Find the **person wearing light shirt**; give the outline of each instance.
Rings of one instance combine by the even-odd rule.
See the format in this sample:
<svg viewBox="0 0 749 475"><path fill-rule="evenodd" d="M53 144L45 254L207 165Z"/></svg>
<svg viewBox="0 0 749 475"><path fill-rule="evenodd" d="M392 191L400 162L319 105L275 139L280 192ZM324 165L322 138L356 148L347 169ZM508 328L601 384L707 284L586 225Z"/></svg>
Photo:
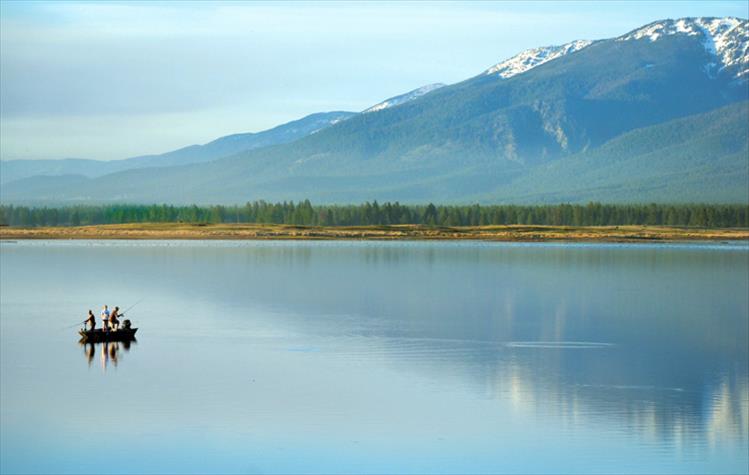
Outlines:
<svg viewBox="0 0 749 475"><path fill-rule="evenodd" d="M109 321L110 313L108 309L107 305L104 305L102 310L101 313L101 317L103 321L103 325L102 327L104 331L108 331L109 329Z"/></svg>

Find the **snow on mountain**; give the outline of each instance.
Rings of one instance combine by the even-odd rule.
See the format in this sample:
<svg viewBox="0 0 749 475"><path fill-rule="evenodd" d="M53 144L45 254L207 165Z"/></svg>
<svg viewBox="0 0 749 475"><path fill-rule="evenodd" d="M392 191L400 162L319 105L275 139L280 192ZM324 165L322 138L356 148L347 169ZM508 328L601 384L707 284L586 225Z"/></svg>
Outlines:
<svg viewBox="0 0 749 475"><path fill-rule="evenodd" d="M577 40L572 42L556 46L548 46L531 49L522 52L504 61L493 66L483 73L490 76L495 74L504 79L523 73L539 65L584 48L590 45L593 41L585 40Z"/></svg>
<svg viewBox="0 0 749 475"><path fill-rule="evenodd" d="M723 18L684 18L676 20L666 20L654 22L624 35L616 39L617 41L646 40L653 42L667 36L682 34L690 36L701 36L705 50L719 60L719 64L711 63L706 64L706 71L710 74L715 72L715 66L719 66L717 72L728 68L735 71L735 77L742 79L749 79L749 20L731 17Z"/></svg>
<svg viewBox="0 0 749 475"><path fill-rule="evenodd" d="M395 106L408 102L444 86L446 85L438 82L421 87L398 96L392 97L363 111L363 113L366 113L378 111Z"/></svg>

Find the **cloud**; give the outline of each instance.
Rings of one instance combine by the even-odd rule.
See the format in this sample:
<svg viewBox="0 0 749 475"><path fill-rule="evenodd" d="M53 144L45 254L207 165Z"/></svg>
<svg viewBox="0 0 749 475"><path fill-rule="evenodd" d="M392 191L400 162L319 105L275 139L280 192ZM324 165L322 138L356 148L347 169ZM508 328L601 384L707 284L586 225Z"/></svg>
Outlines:
<svg viewBox="0 0 749 475"><path fill-rule="evenodd" d="M217 109L207 109L196 115L191 112L179 113L151 113L139 115L124 115L116 114L67 117L63 121L56 117L14 118L3 121L2 129L3 139L0 143L0 159L76 158L89 158L107 160L120 159L147 154L156 154L197 143L206 143L230 130L235 132L256 131L264 129L264 122L235 110ZM280 123L297 117L281 109L268 114L265 119Z"/></svg>
<svg viewBox="0 0 749 475"><path fill-rule="evenodd" d="M209 132L218 135L265 128L321 110L361 110L381 100L429 83L461 81L524 49L549 44L559 44L576 39L611 37L676 10L695 15L710 8L699 4L648 4L511 2L438 3L313 3L79 2L19 3L3 3L0 19L0 115L4 159L19 156L61 156L110 157L166 150L181 139L182 145L200 141ZM153 129L170 129L176 116L184 126L161 137ZM732 12L740 2L719 7ZM85 139L86 126L92 127L89 139Z"/></svg>
<svg viewBox="0 0 749 475"><path fill-rule="evenodd" d="M337 2L321 3L291 2L268 4L234 2L224 3L137 3L131 4L54 2L40 6L40 14L56 19L51 24L64 29L72 28L114 36L162 37L167 36L241 36L250 32L280 34L329 34L352 33L381 35L385 30L389 34L410 34L415 29L442 27L450 29L456 25L469 24L475 27L515 28L530 24L547 25L579 19L579 14L541 9L514 11L495 7L487 8L486 4L459 4L447 2L428 5L421 3L349 3Z"/></svg>

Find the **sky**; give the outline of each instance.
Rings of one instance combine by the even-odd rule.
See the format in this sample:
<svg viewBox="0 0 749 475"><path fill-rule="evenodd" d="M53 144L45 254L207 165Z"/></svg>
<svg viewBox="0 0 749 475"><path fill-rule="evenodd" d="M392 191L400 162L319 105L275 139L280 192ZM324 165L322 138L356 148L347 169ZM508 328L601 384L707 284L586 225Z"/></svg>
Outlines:
<svg viewBox="0 0 749 475"><path fill-rule="evenodd" d="M749 1L689 2L566 2L340 2L225 3L175 2L61 2L0 1L0 159L52 159L73 157L109 160L167 151L234 133L261 131L315 112L338 110L360 111L387 98L433 82L453 83L466 79L526 49L584 39L598 39L618 36L654 20L692 16L722 16L749 17Z"/></svg>

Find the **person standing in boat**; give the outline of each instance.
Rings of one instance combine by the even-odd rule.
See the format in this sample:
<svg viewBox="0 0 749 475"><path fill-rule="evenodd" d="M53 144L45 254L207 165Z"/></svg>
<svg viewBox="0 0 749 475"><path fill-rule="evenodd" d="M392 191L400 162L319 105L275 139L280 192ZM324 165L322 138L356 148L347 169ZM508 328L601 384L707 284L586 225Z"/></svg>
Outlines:
<svg viewBox="0 0 749 475"><path fill-rule="evenodd" d="M101 317L103 321L102 329L106 332L109 330L109 324L110 312L108 309L107 305L104 305L101 313Z"/></svg>
<svg viewBox="0 0 749 475"><path fill-rule="evenodd" d="M96 325L95 317L91 309L88 312L88 318L85 320L84 324L88 324L90 326L90 330L94 332Z"/></svg>
<svg viewBox="0 0 749 475"><path fill-rule="evenodd" d="M118 330L119 328L119 307L116 306L111 313L109 321L110 325L111 330Z"/></svg>

